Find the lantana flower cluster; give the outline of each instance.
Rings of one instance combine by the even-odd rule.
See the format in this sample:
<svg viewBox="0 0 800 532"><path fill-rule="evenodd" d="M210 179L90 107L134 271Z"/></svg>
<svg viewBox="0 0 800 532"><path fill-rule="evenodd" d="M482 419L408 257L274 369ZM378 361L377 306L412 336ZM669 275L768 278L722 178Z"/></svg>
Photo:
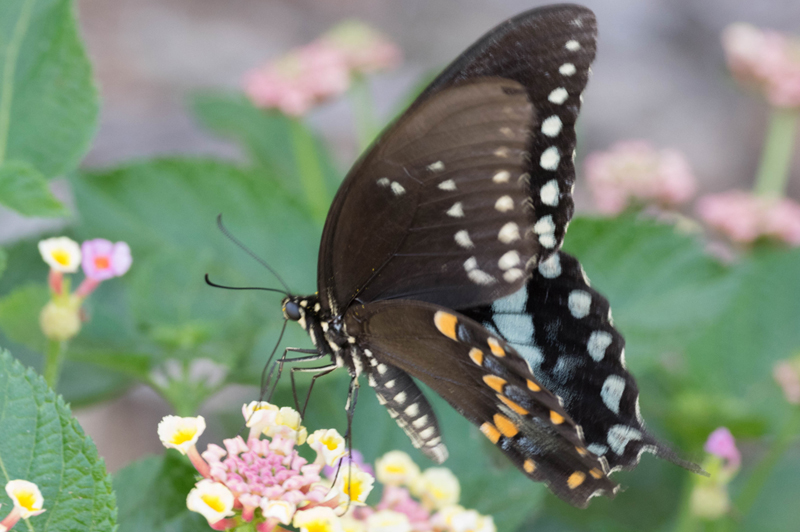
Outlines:
<svg viewBox="0 0 800 532"><path fill-rule="evenodd" d="M9 481L5 487L5 491L13 503L13 507L9 513L0 522L0 532L5 532L11 530L17 523L21 519L26 519L40 514L46 511L43 507L44 503L43 497L37 485L31 481L17 479Z"/></svg>
<svg viewBox="0 0 800 532"><path fill-rule="evenodd" d="M768 102L773 106L788 108L800 108L800 38L783 34L776 31L761 29L745 23L739 23L728 26L721 37L729 68L734 76L744 84L755 87L762 92Z"/></svg>
<svg viewBox="0 0 800 532"><path fill-rule="evenodd" d="M731 510L731 503L728 491L728 486L739 470L741 463L741 455L734 438L728 428L720 427L710 434L704 446L708 456L703 464L703 468L710 473L708 477L697 477L690 497L690 507L693 514L703 519L714 520L721 518Z"/></svg>
<svg viewBox="0 0 800 532"><path fill-rule="evenodd" d="M290 116L301 116L317 104L344 93L349 87L354 78L369 73L392 68L401 62L401 53L398 47L379 33L359 22L352 21L341 24L311 43L293 50L283 56L247 73L244 79L244 91L255 105L262 108L275 108Z"/></svg>
<svg viewBox="0 0 800 532"><path fill-rule="evenodd" d="M38 247L43 260L50 266L49 281L52 298L40 313L40 323L43 333L52 340L65 341L75 336L80 331L82 319L81 312L81 304L103 281L124 275L129 269L132 263L131 253L128 244L124 242L113 243L104 239L85 240L81 245L67 237L55 237L40 241ZM70 280L64 274L76 273L80 267L86 277L75 292L70 292Z"/></svg>
<svg viewBox="0 0 800 532"><path fill-rule="evenodd" d="M657 149L647 142L632 140L618 143L605 152L594 152L588 155L585 162L585 170L588 184L598 210L605 214L619 214L631 203L652 203L664 206L676 206L690 199L696 191L696 181L687 160L680 152L670 149Z"/></svg>
<svg viewBox="0 0 800 532"><path fill-rule="evenodd" d="M159 425L158 433L163 445L187 455L202 477L187 496L187 508L203 515L214 530L231 530L246 524L261 532L281 532L288 524L304 532L496 532L492 518L457 505L461 489L454 475L446 468L431 468L422 472L406 453L392 451L378 460L374 470L364 462L359 453L347 454L344 438L334 429L321 429L309 434L296 410L263 402L253 402L243 406L243 415L250 432L246 440L240 436L223 441L223 448L211 443L202 454L196 448L197 440L206 428L202 416L191 418L166 416ZM385 486L380 502L372 508L365 503L375 484L375 475ZM298 448L305 444L317 453L315 460L310 463L299 455Z"/></svg>
<svg viewBox="0 0 800 532"><path fill-rule="evenodd" d="M735 190L722 193L707 195L697 201L697 212L701 220L709 227L723 234L731 240L738 243L749 244L760 238L766 238L784 242L793 246L800 246L800 205L794 201L786 198L778 198L762 197L749 192Z"/></svg>

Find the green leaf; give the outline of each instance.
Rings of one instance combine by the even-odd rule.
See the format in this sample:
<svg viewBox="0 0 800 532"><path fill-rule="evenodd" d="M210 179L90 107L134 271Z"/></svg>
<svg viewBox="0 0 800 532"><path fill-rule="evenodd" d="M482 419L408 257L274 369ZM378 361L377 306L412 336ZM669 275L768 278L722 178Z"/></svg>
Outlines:
<svg viewBox="0 0 800 532"><path fill-rule="evenodd" d="M57 200L50 190L47 180L35 169L27 163L13 161L0 165L0 203L26 216L54 217L67 215L67 211L63 204Z"/></svg>
<svg viewBox="0 0 800 532"><path fill-rule="evenodd" d="M293 120L277 111L256 109L244 95L206 92L195 95L191 101L192 110L203 125L220 135L240 143L246 151L253 165L269 179L280 184L298 198L303 198L301 171L295 152L296 147L293 142L295 135L300 134L305 138L305 142L316 147L315 155L322 171L327 188L326 195L330 196L341 181L342 175L336 168L323 144L309 129L293 124Z"/></svg>
<svg viewBox="0 0 800 532"><path fill-rule="evenodd" d="M173 451L169 451L163 456L144 458L127 466L113 476L113 484L119 500L119 532L138 532L142 531L165 532L191 532L208 529L208 524L200 514L189 511L186 505L186 498L196 481L196 471L185 458Z"/></svg>
<svg viewBox="0 0 800 532"><path fill-rule="evenodd" d="M111 481L91 439L85 435L61 397L48 388L42 379L31 370L25 368L5 350L0 355L0 467L0 480L3 484L12 479L23 479L36 483L43 495L46 512L29 520L29 530L42 531L66 531L70 530L107 531L115 529L116 507ZM0 497L4 510L11 507L10 500L3 491Z"/></svg>
<svg viewBox="0 0 800 532"><path fill-rule="evenodd" d="M13 160L28 163L46 178L60 175L76 167L88 147L94 132L99 108L97 94L91 78L91 68L78 34L72 0L5 0L0 5L0 55L2 68L0 72L0 164Z"/></svg>
<svg viewBox="0 0 800 532"><path fill-rule="evenodd" d="M39 352L43 351L46 340L39 325L39 314L51 296L45 284L28 283L18 287L8 294L0 299L0 329L11 340Z"/></svg>

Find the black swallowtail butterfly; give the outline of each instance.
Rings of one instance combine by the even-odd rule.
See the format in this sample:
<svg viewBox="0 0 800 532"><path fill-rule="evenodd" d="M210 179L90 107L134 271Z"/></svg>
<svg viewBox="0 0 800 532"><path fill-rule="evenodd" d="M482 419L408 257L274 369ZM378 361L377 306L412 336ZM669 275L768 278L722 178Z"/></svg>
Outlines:
<svg viewBox="0 0 800 532"><path fill-rule="evenodd" d="M428 385L470 421L531 479L545 482L558 497L583 508L594 495L614 496L619 487L607 476L617 469L634 467L645 450L697 471L646 432L639 412L637 384L625 368L623 338L613 327L608 301L592 288L577 259L558 251L573 211L575 123L596 49L596 20L590 9L574 5L557 5L530 10L497 26L460 56L434 80L402 116L391 125L353 167L335 197L323 231L318 264L318 294L307 297L289 296L282 301L285 318L299 322L316 346L316 358L331 357L331 365L316 369L325 373L344 366L352 376L351 399L358 388L358 376L366 375L378 398L419 449L438 464L448 455L434 412L412 377Z"/></svg>

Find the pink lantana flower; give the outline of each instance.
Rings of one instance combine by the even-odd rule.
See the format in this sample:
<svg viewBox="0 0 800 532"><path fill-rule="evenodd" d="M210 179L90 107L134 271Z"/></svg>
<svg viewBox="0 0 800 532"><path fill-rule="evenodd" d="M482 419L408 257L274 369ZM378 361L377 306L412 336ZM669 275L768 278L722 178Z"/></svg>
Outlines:
<svg viewBox="0 0 800 532"><path fill-rule="evenodd" d="M727 27L722 35L722 42L730 70L737 79L746 84L757 88L763 93L770 104L779 107L795 108L800 107L800 37L788 36L772 30L763 30L749 24L737 23Z"/></svg>
<svg viewBox="0 0 800 532"><path fill-rule="evenodd" d="M741 463L741 454L736 446L734 437L726 427L720 427L710 434L704 446L704 450L709 453L719 457L725 459L729 468L734 470L738 469Z"/></svg>
<svg viewBox="0 0 800 532"><path fill-rule="evenodd" d="M784 198L765 198L745 191L730 191L722 193L703 196L697 203L697 212L702 221L735 242L749 244L762 237L781 241L793 246L800 246L800 206L792 200Z"/></svg>
<svg viewBox="0 0 800 532"><path fill-rule="evenodd" d="M82 268L86 277L97 281L101 281L124 275L129 269L132 263L131 251L127 243L122 241L114 243L104 239L94 239L83 242L81 247L82 255Z"/></svg>
<svg viewBox="0 0 800 532"><path fill-rule="evenodd" d="M613 215L622 212L631 202L653 203L665 206L675 206L688 200L695 193L696 183L688 162L680 152L668 149L658 150L645 141L626 141L615 144L609 151L592 153L586 158L585 169L588 183L597 207L600 212Z"/></svg>
<svg viewBox="0 0 800 532"><path fill-rule="evenodd" d="M398 46L381 34L360 21L346 21L336 26L321 37L320 41L338 49L344 56L348 66L352 73L361 74L394 68L402 61L402 53Z"/></svg>
<svg viewBox="0 0 800 532"><path fill-rule="evenodd" d="M293 51L285 56L266 65L252 70L245 75L244 90L255 106L263 108L275 108L290 116L302 116L314 106L333 97L343 94L349 88L350 76L347 58L338 48L319 42L315 42Z"/></svg>

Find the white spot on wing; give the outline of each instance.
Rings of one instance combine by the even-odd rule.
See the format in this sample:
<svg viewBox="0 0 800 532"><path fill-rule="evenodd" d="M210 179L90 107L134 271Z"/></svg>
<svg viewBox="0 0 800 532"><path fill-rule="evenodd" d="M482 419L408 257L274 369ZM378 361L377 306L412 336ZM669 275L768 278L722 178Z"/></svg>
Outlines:
<svg viewBox="0 0 800 532"><path fill-rule="evenodd" d="M508 195L506 195L501 197L496 201L495 206L495 210L502 212L506 212L514 209L514 204L513 199Z"/></svg>
<svg viewBox="0 0 800 532"><path fill-rule="evenodd" d="M494 183L505 183L509 181L510 176L510 172L509 172L505 170L501 170L494 175L492 179Z"/></svg>
<svg viewBox="0 0 800 532"><path fill-rule="evenodd" d="M518 280L524 276L524 271L518 268L512 268L505 272L504 271L503 277L506 282L512 283Z"/></svg>
<svg viewBox="0 0 800 532"><path fill-rule="evenodd" d="M565 48L570 51L574 52L580 50L581 46L579 42L575 40L570 40L565 44Z"/></svg>
<svg viewBox="0 0 800 532"><path fill-rule="evenodd" d="M442 171L446 168L445 167L444 163L441 161L437 161L427 166L427 169L431 171Z"/></svg>
<svg viewBox="0 0 800 532"><path fill-rule="evenodd" d="M471 257L464 262L464 267L470 280L479 285L490 285L498 281L493 276L479 269L477 264L477 260L475 257Z"/></svg>
<svg viewBox="0 0 800 532"><path fill-rule="evenodd" d="M520 263L520 257L518 251L512 250L506 253L499 258L498 262L498 266L503 270L507 270L516 266Z"/></svg>
<svg viewBox="0 0 800 532"><path fill-rule="evenodd" d="M399 183L395 181L391 183L391 189L393 193L397 196L403 195L406 191L404 187Z"/></svg>
<svg viewBox="0 0 800 532"><path fill-rule="evenodd" d="M622 396L626 386L625 380L621 377L617 375L611 375L607 377L602 386L601 393L601 397L604 403L610 410L616 414L619 414L619 407Z"/></svg>
<svg viewBox="0 0 800 532"><path fill-rule="evenodd" d="M576 72L576 67L571 63L563 63L559 68L559 73L565 76L571 76L575 74Z"/></svg>
<svg viewBox="0 0 800 532"><path fill-rule="evenodd" d="M461 230L454 234L454 238L457 244L463 248L468 249L473 248L474 244L471 239L467 230Z"/></svg>
<svg viewBox="0 0 800 532"><path fill-rule="evenodd" d="M581 290L573 290L568 297L568 306L571 313L575 318L580 319L588 315L591 305L591 296L588 292Z"/></svg>
<svg viewBox="0 0 800 532"><path fill-rule="evenodd" d="M417 403L413 403L413 404L407 407L404 411L405 415L411 418L412 418L416 417L419 413L419 407Z"/></svg>
<svg viewBox="0 0 800 532"><path fill-rule="evenodd" d="M642 436L641 432L634 428L623 425L614 425L608 432L607 439L609 446L618 456L623 454L628 443L631 441L641 440Z"/></svg>
<svg viewBox="0 0 800 532"><path fill-rule="evenodd" d="M456 185L454 181L455 180L449 179L445 181L444 181L437 186L441 190L452 191L456 190Z"/></svg>
<svg viewBox="0 0 800 532"><path fill-rule="evenodd" d="M513 222L507 222L501 229L498 234L498 240L506 244L509 244L515 241L520 239L519 228L517 224Z"/></svg>
<svg viewBox="0 0 800 532"><path fill-rule="evenodd" d="M399 404L404 404L407 398L407 395L405 391L402 391L394 396L394 401L398 403Z"/></svg>
<svg viewBox="0 0 800 532"><path fill-rule="evenodd" d="M557 253L552 255L545 261L540 264L538 268L540 274L547 279L553 279L559 276L561 273L560 257Z"/></svg>
<svg viewBox="0 0 800 532"><path fill-rule="evenodd" d="M382 375L385 374L389 367L384 364L378 364L377 369L378 373Z"/></svg>
<svg viewBox="0 0 800 532"><path fill-rule="evenodd" d="M463 207L461 202L457 202L453 204L447 212L447 215L458 218L464 217Z"/></svg>
<svg viewBox="0 0 800 532"><path fill-rule="evenodd" d="M613 340L611 334L605 331L593 331L591 334L587 343L587 350L591 358L598 362L604 358L606 350Z"/></svg>
<svg viewBox="0 0 800 532"><path fill-rule="evenodd" d="M586 449L597 456L603 456L608 451L608 447L604 445L594 443L587 446Z"/></svg>
<svg viewBox="0 0 800 532"><path fill-rule="evenodd" d="M540 165L543 169L547 170L552 171L556 170L560 161L560 155L557 146L552 146L544 150L540 158Z"/></svg>
<svg viewBox="0 0 800 532"><path fill-rule="evenodd" d="M543 134L551 138L557 136L561 131L563 125L561 120L558 115L552 115L546 119L542 122L541 131Z"/></svg>
<svg viewBox="0 0 800 532"><path fill-rule="evenodd" d="M494 155L500 158L507 158L509 154L509 149L506 147L500 147L494 151Z"/></svg>
<svg viewBox="0 0 800 532"><path fill-rule="evenodd" d="M554 247L556 243L555 235L551 233L549 234L540 235L539 240L540 244L546 248L550 249Z"/></svg>
<svg viewBox="0 0 800 532"><path fill-rule="evenodd" d="M428 417L427 415L423 415L423 416L413 421L412 424L413 427L419 429L425 426L428 422Z"/></svg>
<svg viewBox="0 0 800 532"><path fill-rule="evenodd" d="M551 92L548 96L548 101L555 104L563 104L567 99L569 95L566 89L562 87L559 87Z"/></svg>
<svg viewBox="0 0 800 532"><path fill-rule="evenodd" d="M543 204L551 206L557 206L559 202L559 189L557 180L554 179L549 181L541 187L540 192L540 198Z"/></svg>
<svg viewBox="0 0 800 532"><path fill-rule="evenodd" d="M547 215L539 219L533 228L535 233L540 234L554 233L555 229L555 225L551 215Z"/></svg>
<svg viewBox="0 0 800 532"><path fill-rule="evenodd" d="M389 186L391 182L388 178L384 177L381 178L376 181L378 185L383 187L387 187Z"/></svg>
<svg viewBox="0 0 800 532"><path fill-rule="evenodd" d="M431 437L436 433L436 429L433 425L419 432L419 436L424 440L426 440Z"/></svg>

